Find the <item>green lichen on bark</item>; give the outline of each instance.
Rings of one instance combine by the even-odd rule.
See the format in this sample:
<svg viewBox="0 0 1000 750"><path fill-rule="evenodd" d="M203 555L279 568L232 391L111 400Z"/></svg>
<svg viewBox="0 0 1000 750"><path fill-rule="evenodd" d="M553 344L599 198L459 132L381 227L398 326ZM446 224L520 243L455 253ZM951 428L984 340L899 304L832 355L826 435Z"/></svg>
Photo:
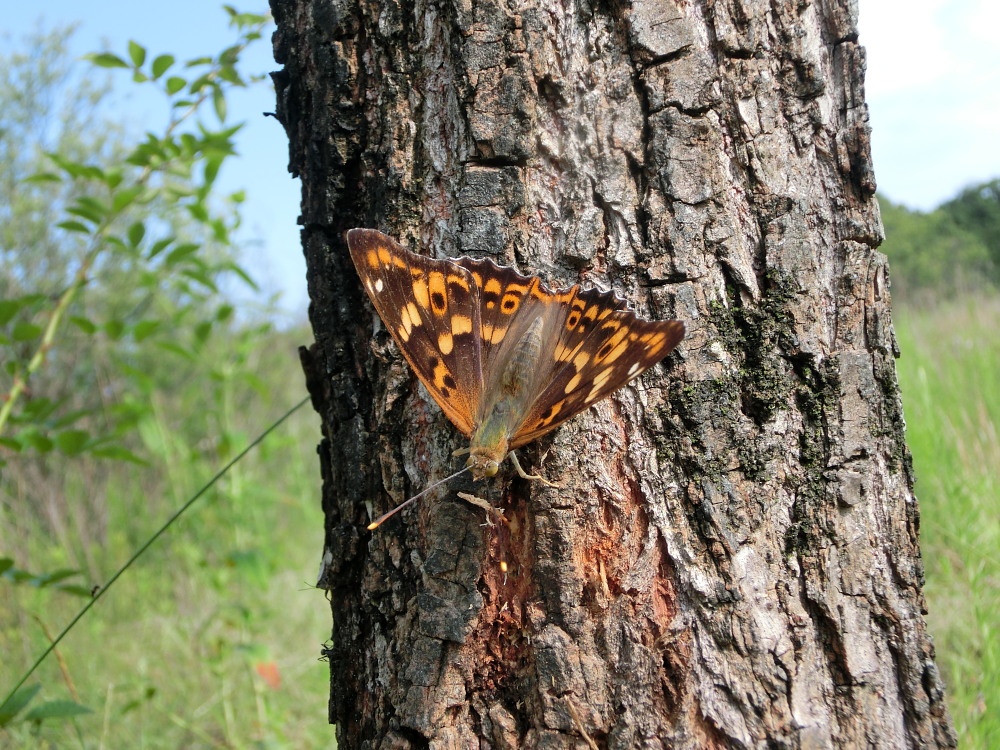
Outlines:
<svg viewBox="0 0 1000 750"><path fill-rule="evenodd" d="M792 523L786 533L786 553L790 554L817 549L825 534L824 514L820 507L829 502L827 469L830 452L829 429L840 399L841 382L835 363L828 359L822 367L803 366L799 368L799 382L795 389L795 401L801 416L801 431L799 437L799 456L802 473L796 476L795 501L791 510Z"/></svg>
<svg viewBox="0 0 1000 750"><path fill-rule="evenodd" d="M741 397L741 408L759 427L770 421L778 411L787 408L792 389L792 371L783 353L793 351L789 336L791 314L788 307L794 298L794 285L790 279L775 272L766 274L762 298L756 304L746 304L734 288L728 287L728 306L716 301L710 305L710 318L716 329L719 341L725 350L741 360L736 380Z"/></svg>

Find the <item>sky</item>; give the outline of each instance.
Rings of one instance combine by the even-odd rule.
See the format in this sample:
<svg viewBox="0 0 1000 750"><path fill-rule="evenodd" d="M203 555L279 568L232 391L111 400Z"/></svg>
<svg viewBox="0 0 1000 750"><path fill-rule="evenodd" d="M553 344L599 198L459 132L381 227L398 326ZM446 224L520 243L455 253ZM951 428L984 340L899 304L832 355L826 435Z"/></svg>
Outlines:
<svg viewBox="0 0 1000 750"><path fill-rule="evenodd" d="M1000 5L986 0L860 0L860 41L867 51L866 96L871 113L873 160L880 194L914 209L928 210L955 195L962 187L1000 177L1000 50L994 35L1000 26ZM248 92L232 95L229 105L231 120L247 122L237 141L244 158L229 162L219 178L223 190L246 189L247 200L242 238L250 243L246 263L266 294L280 293L280 305L289 319L303 319L307 303L304 263L299 245L298 218L299 185L287 173L287 139L277 120L262 113L273 111L273 89L261 85ZM145 45L152 55L170 51L181 60L218 51L235 39L221 6L199 0L173 0L168 5L108 0L83 4L76 0L41 0L35 3L7 3L0 35L0 49L5 50L36 28L79 23L73 44L77 54L106 48L124 55L129 38ZM142 129L166 122L167 110L137 96L117 93L122 113ZM262 73L276 69L268 38L246 53L247 70Z"/></svg>

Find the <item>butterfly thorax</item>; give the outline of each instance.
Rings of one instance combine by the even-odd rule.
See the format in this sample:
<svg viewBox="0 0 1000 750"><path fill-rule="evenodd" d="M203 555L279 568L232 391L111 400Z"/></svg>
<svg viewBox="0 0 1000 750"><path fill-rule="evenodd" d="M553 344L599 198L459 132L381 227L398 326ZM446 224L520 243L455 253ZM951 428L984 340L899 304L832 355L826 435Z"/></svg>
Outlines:
<svg viewBox="0 0 1000 750"><path fill-rule="evenodd" d="M543 339L542 335L543 319L539 316L531 324L521 337L495 386L487 384L482 407L479 411L476 428L471 439L468 464L475 479L494 476L497 472L499 464L507 454L511 437L521 424L530 406L534 393L532 387L538 369Z"/></svg>

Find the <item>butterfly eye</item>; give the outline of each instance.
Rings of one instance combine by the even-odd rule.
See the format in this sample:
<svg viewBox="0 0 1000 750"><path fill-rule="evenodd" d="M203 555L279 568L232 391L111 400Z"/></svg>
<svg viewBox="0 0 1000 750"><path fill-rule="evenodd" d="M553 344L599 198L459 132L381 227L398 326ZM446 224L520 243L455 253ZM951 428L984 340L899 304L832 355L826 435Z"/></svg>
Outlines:
<svg viewBox="0 0 1000 750"><path fill-rule="evenodd" d="M482 477L493 477L498 473L499 467L499 462L495 460L487 460L481 467ZM466 467L472 468L477 462L477 457L471 455L466 462Z"/></svg>

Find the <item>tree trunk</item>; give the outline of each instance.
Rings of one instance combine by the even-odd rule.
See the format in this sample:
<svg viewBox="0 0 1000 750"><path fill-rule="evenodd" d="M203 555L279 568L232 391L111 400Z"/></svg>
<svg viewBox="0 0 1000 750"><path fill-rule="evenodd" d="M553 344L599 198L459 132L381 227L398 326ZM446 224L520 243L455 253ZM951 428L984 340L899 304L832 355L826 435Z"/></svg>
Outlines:
<svg viewBox="0 0 1000 750"><path fill-rule="evenodd" d="M275 0L278 112L291 141L291 168L303 181L302 223L316 344L303 355L310 389L325 430L320 448L326 532L322 582L333 609L330 717L342 748L849 747L955 746L925 621L916 506L895 371L886 259L875 250L881 239L863 91L864 50L857 44L856 3L715 0L435 2ZM415 379L365 298L341 237L352 226L377 227L426 254L489 256L558 287L578 282L617 290L645 317L683 319L689 334L666 363L521 452L521 460L561 486L521 481L507 468L474 492L506 508L510 528L484 526L485 512L454 498L461 485L444 488L373 533L364 528L373 517L462 465L450 452L467 445Z"/></svg>

